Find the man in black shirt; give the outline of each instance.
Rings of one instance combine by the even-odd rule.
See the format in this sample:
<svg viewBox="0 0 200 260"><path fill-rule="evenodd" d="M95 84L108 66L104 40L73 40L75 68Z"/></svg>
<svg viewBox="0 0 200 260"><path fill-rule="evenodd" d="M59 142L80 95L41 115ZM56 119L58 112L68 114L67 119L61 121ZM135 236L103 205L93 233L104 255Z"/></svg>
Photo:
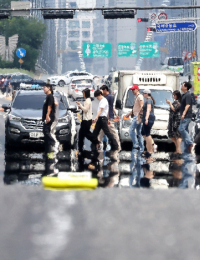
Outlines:
<svg viewBox="0 0 200 260"><path fill-rule="evenodd" d="M43 129L45 144L45 149L46 153L48 153L52 152L52 147L54 147L56 143L57 139L56 141L55 133L56 129L57 121L55 121L55 116L56 112L55 101L54 99L52 86L50 84L46 84L44 87L44 92L46 95L46 100L44 101L43 110L42 120L44 123Z"/></svg>
<svg viewBox="0 0 200 260"><path fill-rule="evenodd" d="M184 153L191 153L193 145L193 143L190 136L188 132L188 128L190 121L191 123L192 115L192 99L191 94L189 90L190 88L191 90L192 86L189 82L184 82L182 85L181 89L184 93L182 96L182 98L180 110L181 116L181 120L179 128L179 132L181 133L183 144L184 142Z"/></svg>

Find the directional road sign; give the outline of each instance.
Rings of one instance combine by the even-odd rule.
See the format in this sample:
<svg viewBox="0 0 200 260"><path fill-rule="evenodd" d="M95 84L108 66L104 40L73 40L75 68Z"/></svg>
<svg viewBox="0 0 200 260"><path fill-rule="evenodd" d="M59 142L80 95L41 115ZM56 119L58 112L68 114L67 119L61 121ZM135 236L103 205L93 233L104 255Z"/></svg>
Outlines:
<svg viewBox="0 0 200 260"><path fill-rule="evenodd" d="M172 23L173 22L169 23L162 23L156 24L156 32L161 32L165 33L172 32L187 32L194 31L197 27L196 23L194 22L178 22Z"/></svg>
<svg viewBox="0 0 200 260"><path fill-rule="evenodd" d="M112 56L112 47L111 43L83 43L83 57L94 58L107 58Z"/></svg>
<svg viewBox="0 0 200 260"><path fill-rule="evenodd" d="M26 50L22 48L18 48L20 49L17 49L16 54L19 58L21 58L25 57L26 53Z"/></svg>
<svg viewBox="0 0 200 260"><path fill-rule="evenodd" d="M127 42L123 43L118 43L117 50L118 53L118 57L137 57L137 43L133 42Z"/></svg>
<svg viewBox="0 0 200 260"><path fill-rule="evenodd" d="M160 56L159 51L159 42L143 42L139 43L139 56L142 57L158 57Z"/></svg>

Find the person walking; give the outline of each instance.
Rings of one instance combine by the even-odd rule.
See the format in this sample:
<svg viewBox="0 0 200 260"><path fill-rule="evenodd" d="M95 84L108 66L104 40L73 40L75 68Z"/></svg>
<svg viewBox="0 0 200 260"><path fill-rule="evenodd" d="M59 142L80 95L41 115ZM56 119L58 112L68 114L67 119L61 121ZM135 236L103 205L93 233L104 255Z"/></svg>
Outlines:
<svg viewBox="0 0 200 260"><path fill-rule="evenodd" d="M44 93L46 94L46 98L44 102L43 108L42 121L44 122L43 129L45 145L45 151L47 154L52 152L57 142L55 135L56 127L58 119L57 117L58 113L56 112L58 108L58 105L56 106L54 98L53 93L52 85L48 84L47 83L44 87Z"/></svg>
<svg viewBox="0 0 200 260"><path fill-rule="evenodd" d="M98 147L99 143L100 143L97 138L90 130L90 128L92 124L92 104L90 96L90 89L87 88L82 91L82 92L85 99L84 105L83 105L79 102L78 101L76 102L81 110L83 111L83 115L81 124L79 132L79 136L78 145L79 149L78 154L82 153L83 150L84 138L86 138Z"/></svg>
<svg viewBox="0 0 200 260"><path fill-rule="evenodd" d="M12 96L12 90L13 92L11 82L11 76L9 76L7 80L6 91L6 97L10 96L8 95Z"/></svg>
<svg viewBox="0 0 200 260"><path fill-rule="evenodd" d="M147 89L143 91L143 95L145 99L145 101L143 107L143 116L142 123L143 121L142 131L141 131L143 136L146 141L146 145L147 151L145 154L146 159L147 158L151 157L153 150L154 142L150 134L152 126L153 126L155 120L154 109L155 101L153 97L151 95L151 91L148 89Z"/></svg>
<svg viewBox="0 0 200 260"><path fill-rule="evenodd" d="M100 87L100 89L102 92L103 96L107 99L109 107L108 118L108 128L110 132L114 137L117 142L118 146L118 150L120 151L121 150L121 146L118 133L116 130L114 122L114 115L118 117L115 118L119 119L113 106L114 100L113 96L109 93L109 90L107 86L105 85L104 85ZM98 140L101 142L104 135L104 131L102 130L101 130L98 137Z"/></svg>
<svg viewBox="0 0 200 260"><path fill-rule="evenodd" d="M6 76L4 80L3 86L4 88L4 95L6 93L7 89L7 85L8 77Z"/></svg>
<svg viewBox="0 0 200 260"><path fill-rule="evenodd" d="M192 117L192 99L190 91L189 91L192 87L191 83L187 82L184 82L182 85L181 89L183 92L180 109L181 119L180 124L178 129L181 134L182 138L182 141L184 145L184 153L192 153L193 143L189 134L188 126L191 121Z"/></svg>
<svg viewBox="0 0 200 260"><path fill-rule="evenodd" d="M101 129L102 129L104 133L108 138L111 144L111 150L116 151L119 149L118 146L117 142L114 137L110 132L108 126L108 119L109 105L107 99L103 97L102 93L100 90L96 90L94 93L94 97L98 99L100 101L98 107L97 114L93 121L93 123L96 123L95 127L94 132L93 132L95 136L98 136Z"/></svg>
<svg viewBox="0 0 200 260"><path fill-rule="evenodd" d="M140 112L141 114L144 103L144 99L142 95L143 94L140 94L138 85L134 84L130 89L135 97L134 99L134 103L132 111L128 114L126 116L127 118L132 115L133 115L133 120L131 125L129 129L129 132L132 139L133 145L133 149L136 149L141 151L142 153L144 150L144 140L141 133L142 125L142 121L140 117Z"/></svg>
<svg viewBox="0 0 200 260"><path fill-rule="evenodd" d="M168 135L174 143L176 148L175 154L178 156L181 154L181 146L180 148L181 142L182 140L181 135L178 129L180 124L181 117L180 113L181 99L181 95L180 91L177 90L173 92L173 95L175 100L172 104L169 100L166 100L166 103L170 105L170 110L168 128Z"/></svg>

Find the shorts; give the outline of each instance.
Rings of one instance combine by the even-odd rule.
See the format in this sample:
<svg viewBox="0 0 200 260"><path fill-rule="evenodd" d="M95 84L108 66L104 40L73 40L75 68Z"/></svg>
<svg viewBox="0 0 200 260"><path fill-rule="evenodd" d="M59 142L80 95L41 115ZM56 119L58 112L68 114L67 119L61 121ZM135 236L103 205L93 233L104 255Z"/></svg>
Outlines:
<svg viewBox="0 0 200 260"><path fill-rule="evenodd" d="M147 126L143 120L143 124L142 129L141 131L142 135L148 137L150 135L151 129L153 125L155 120L150 120L152 121L148 121L148 125Z"/></svg>

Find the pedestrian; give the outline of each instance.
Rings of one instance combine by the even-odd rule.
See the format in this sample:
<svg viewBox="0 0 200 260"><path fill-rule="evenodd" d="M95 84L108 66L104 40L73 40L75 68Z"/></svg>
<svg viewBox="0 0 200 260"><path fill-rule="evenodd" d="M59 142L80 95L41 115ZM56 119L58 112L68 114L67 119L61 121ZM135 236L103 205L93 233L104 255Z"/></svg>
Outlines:
<svg viewBox="0 0 200 260"><path fill-rule="evenodd" d="M121 149L121 146L119 136L117 131L115 127L114 120L114 116L115 114L117 121L119 118L113 106L114 102L114 98L113 97L109 92L108 86L104 85L100 87L100 89L102 92L103 96L107 99L109 107L108 118L108 127L109 131L114 137L117 142L118 146L118 151L122 150ZM98 137L98 140L101 142L104 135L104 134L103 130L101 130Z"/></svg>
<svg viewBox="0 0 200 260"><path fill-rule="evenodd" d="M4 85L3 85L5 78L4 80L4 76L1 76L0 79L0 83L1 93L4 94L3 88L4 90Z"/></svg>
<svg viewBox="0 0 200 260"><path fill-rule="evenodd" d="M129 129L129 132L132 139L133 145L133 149L136 149L141 151L142 153L144 150L144 140L141 133L142 125L141 114L144 103L144 99L142 95L143 94L140 94L138 85L134 84L130 89L135 97L134 99L134 103L132 111L124 117L128 117L127 118L132 115L133 116L133 120L131 125Z"/></svg>
<svg viewBox="0 0 200 260"><path fill-rule="evenodd" d="M180 91L177 90L173 92L173 95L175 100L172 104L169 100L166 100L166 103L170 105L170 110L168 126L168 135L174 143L175 144L176 150L175 152L176 156L180 156L181 152L181 146L180 148L181 142L182 140L181 135L178 129L180 124L181 117L180 113L181 99L181 95Z"/></svg>
<svg viewBox="0 0 200 260"><path fill-rule="evenodd" d="M97 114L93 121L93 123L96 123L95 127L94 132L93 132L95 136L98 136L101 129L105 132L104 133L108 138L111 144L111 150L116 151L118 150L118 146L117 142L114 137L110 132L108 126L108 119L109 105L107 99L103 97L102 93L100 90L96 90L94 93L94 97L98 99L100 101L98 107Z"/></svg>
<svg viewBox="0 0 200 260"><path fill-rule="evenodd" d="M189 134L189 132L188 128L192 118L192 99L190 91L189 91L192 87L191 83L187 82L184 82L182 85L181 89L184 94L182 96L181 104L180 109L181 119L179 127L179 129L178 129L181 134L182 138L182 141L184 145L184 153L192 153L193 143Z"/></svg>
<svg viewBox="0 0 200 260"><path fill-rule="evenodd" d="M4 95L7 89L7 85L8 77L6 76L4 80L3 86L4 88Z"/></svg>
<svg viewBox="0 0 200 260"><path fill-rule="evenodd" d="M143 107L143 114L142 123L143 121L142 131L141 131L146 143L147 152L145 153L145 157L148 158L150 158L153 152L154 142L150 134L152 126L153 126L155 120L154 109L155 101L153 97L151 95L151 91L148 89L147 89L143 91L143 95L145 99L145 101Z"/></svg>
<svg viewBox="0 0 200 260"><path fill-rule="evenodd" d="M47 83L44 87L44 93L46 94L46 98L44 102L43 108L42 121L44 122L43 129L45 145L45 151L47 154L50 153L54 150L55 145L57 141L55 135L56 128L57 122L58 121L55 102L53 94L53 90L52 85L48 84ZM58 106L57 104L57 108L58 110Z"/></svg>
<svg viewBox="0 0 200 260"><path fill-rule="evenodd" d="M83 148L84 140L85 137L90 141L98 148L100 143L97 138L90 130L90 128L92 124L92 104L90 96L90 90L91 89L87 88L82 91L84 99L85 99L84 105L77 101L76 103L77 103L79 107L83 112L82 116L82 120L79 132L79 137L78 144L79 150L78 152L79 154L83 152Z"/></svg>
<svg viewBox="0 0 200 260"><path fill-rule="evenodd" d="M10 96L8 95L12 96L12 89L11 80L11 76L9 76L7 80L6 91L6 97Z"/></svg>

